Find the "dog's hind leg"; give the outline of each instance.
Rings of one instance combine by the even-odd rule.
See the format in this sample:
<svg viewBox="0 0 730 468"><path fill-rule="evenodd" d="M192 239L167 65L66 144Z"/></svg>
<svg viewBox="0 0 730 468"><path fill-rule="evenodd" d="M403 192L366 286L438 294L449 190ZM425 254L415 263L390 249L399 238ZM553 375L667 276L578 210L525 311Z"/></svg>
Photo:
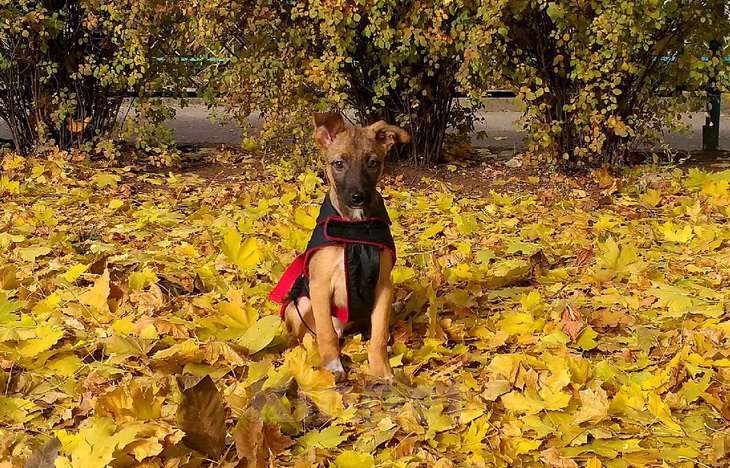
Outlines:
<svg viewBox="0 0 730 468"><path fill-rule="evenodd" d="M312 308L311 301L308 297L302 297L297 300L296 308L294 302L288 305L285 311L285 322L290 334L300 341L306 333L314 334L315 324ZM338 337L341 339L344 333L344 325L340 319L332 315L332 322Z"/></svg>
<svg viewBox="0 0 730 468"><path fill-rule="evenodd" d="M291 302L287 307L285 311L285 322L290 333L296 340L301 341L306 333L312 333L315 327L315 323L312 308L311 300L307 297L301 297L295 301Z"/></svg>
<svg viewBox="0 0 730 468"><path fill-rule="evenodd" d="M338 337L338 338L342 339L344 332L344 325L340 319L335 316L332 316L332 322Z"/></svg>

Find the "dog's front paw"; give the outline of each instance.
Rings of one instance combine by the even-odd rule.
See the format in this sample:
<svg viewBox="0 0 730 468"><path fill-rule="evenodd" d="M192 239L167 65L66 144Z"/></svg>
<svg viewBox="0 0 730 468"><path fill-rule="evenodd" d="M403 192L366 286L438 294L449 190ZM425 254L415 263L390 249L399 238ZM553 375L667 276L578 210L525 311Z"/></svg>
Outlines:
<svg viewBox="0 0 730 468"><path fill-rule="evenodd" d="M386 362L381 364L370 364L369 374L374 377L389 382L393 381L394 375L389 363Z"/></svg>
<svg viewBox="0 0 730 468"><path fill-rule="evenodd" d="M346 374L345 370L339 358L326 362L323 367L333 373L335 377L336 382L340 382L345 379Z"/></svg>

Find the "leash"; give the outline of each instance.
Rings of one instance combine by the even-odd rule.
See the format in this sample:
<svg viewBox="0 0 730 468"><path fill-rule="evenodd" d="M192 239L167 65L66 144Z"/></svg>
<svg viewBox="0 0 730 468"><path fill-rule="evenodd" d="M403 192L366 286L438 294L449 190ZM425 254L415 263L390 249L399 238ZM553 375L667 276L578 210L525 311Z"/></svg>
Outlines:
<svg viewBox="0 0 730 468"><path fill-rule="evenodd" d="M310 328L306 321L304 319L298 307L297 301L296 298L293 302L296 311L302 322L311 334L312 333L316 338L316 332Z"/></svg>

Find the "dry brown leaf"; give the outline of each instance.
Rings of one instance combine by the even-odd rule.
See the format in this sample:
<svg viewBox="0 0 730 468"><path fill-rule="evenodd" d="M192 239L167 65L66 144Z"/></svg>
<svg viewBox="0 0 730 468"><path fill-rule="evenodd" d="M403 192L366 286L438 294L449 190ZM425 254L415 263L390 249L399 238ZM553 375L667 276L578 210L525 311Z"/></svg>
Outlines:
<svg viewBox="0 0 730 468"><path fill-rule="evenodd" d="M545 464L552 468L578 468L579 465L573 460L569 458L565 458L561 457L558 451L555 447L551 447L551 448L544 450L540 453L541 457L540 458Z"/></svg>
<svg viewBox="0 0 730 468"><path fill-rule="evenodd" d="M272 464L271 459L293 445L294 441L282 434L278 426L273 424L263 423L257 412L250 407L240 418L232 433L239 462L237 466L249 468L264 468Z"/></svg>
<svg viewBox="0 0 730 468"><path fill-rule="evenodd" d="M262 468L266 466L266 450L264 442L263 423L258 414L251 407L241 415L234 429L232 434L239 459L244 460L246 468Z"/></svg>
<svg viewBox="0 0 730 468"><path fill-rule="evenodd" d="M183 391L183 398L178 410L177 416L179 425L186 434L182 441L185 445L216 459L221 455L225 446L225 437L226 433L223 400L221 395L210 376L206 376L195 385Z"/></svg>
<svg viewBox="0 0 730 468"><path fill-rule="evenodd" d="M54 468L56 459L61 445L60 441L57 437L53 437L50 441L36 450L26 462L24 468Z"/></svg>
<svg viewBox="0 0 730 468"><path fill-rule="evenodd" d="M566 304L562 314L561 325L562 330L571 337L571 340L575 341L578 337L586 325L579 311L571 306L570 304Z"/></svg>
<svg viewBox="0 0 730 468"><path fill-rule="evenodd" d="M591 323L597 327L602 328L615 328L621 326L628 326L633 324L637 321L634 317L622 311L602 310L592 315L591 319Z"/></svg>
<svg viewBox="0 0 730 468"><path fill-rule="evenodd" d="M577 254L576 259L575 265L579 268L587 265L594 256L594 252L592 248L585 248L579 250Z"/></svg>

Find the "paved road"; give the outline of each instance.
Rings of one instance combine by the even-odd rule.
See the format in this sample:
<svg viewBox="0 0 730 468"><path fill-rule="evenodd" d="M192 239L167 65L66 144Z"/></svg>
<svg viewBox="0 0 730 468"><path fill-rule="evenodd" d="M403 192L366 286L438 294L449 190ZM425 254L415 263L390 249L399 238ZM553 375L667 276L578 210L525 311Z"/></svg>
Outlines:
<svg viewBox="0 0 730 468"><path fill-rule="evenodd" d="M209 119L210 113L205 106L195 104L182 109L178 109L176 118L166 124L174 130L177 141L181 144L239 144L243 133L234 122L214 123ZM492 99L479 114L483 119L476 129L486 131L488 136L484 138L475 138L474 144L479 147L487 147L503 151L510 150L519 151L522 147L523 132L516 126L521 114L517 112L512 99ZM705 120L705 113L695 113L685 118L691 129L686 133L673 133L666 135L665 139L674 149L691 151L701 149L702 126ZM730 150L730 109L724 109L720 127L721 149ZM0 122L0 138L10 138L9 132L6 126ZM252 116L253 129L258 127L258 116Z"/></svg>
<svg viewBox="0 0 730 468"><path fill-rule="evenodd" d="M518 151L523 147L522 141L525 134L518 129L518 122L521 115L519 112L505 111L501 112L490 112L482 114L485 118L484 122L478 125L477 130L486 130L488 137L475 141L476 146L485 146L502 150L511 149ZM688 132L678 133L669 133L665 135L664 141L676 150L693 151L702 149L702 127L705 122L705 113L693 113L683 119L689 127ZM730 150L730 115L722 115L720 129L720 149Z"/></svg>

